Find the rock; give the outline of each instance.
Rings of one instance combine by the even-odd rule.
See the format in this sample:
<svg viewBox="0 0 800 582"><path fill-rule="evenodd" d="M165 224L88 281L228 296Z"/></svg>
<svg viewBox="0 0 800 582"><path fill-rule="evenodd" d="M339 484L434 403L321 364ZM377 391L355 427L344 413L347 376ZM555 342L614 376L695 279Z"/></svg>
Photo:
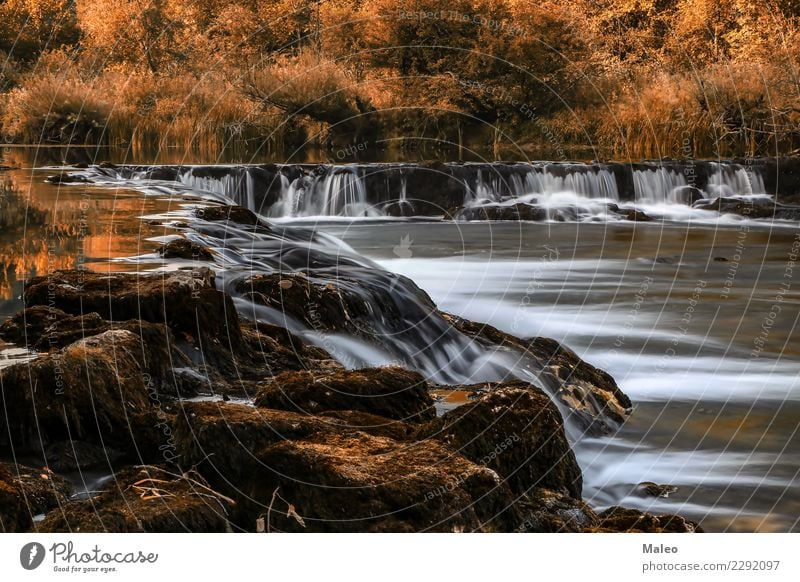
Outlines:
<svg viewBox="0 0 800 582"><path fill-rule="evenodd" d="M420 426L364 412L345 410L338 411L334 410L320 413L319 418L328 424L331 429L335 431L353 429L375 436L387 437L399 441L408 441L416 438Z"/></svg>
<svg viewBox="0 0 800 582"><path fill-rule="evenodd" d="M181 238L172 240L158 248L156 252L162 257L168 259L177 258L198 261L209 261L213 260L213 253L208 248L184 238Z"/></svg>
<svg viewBox="0 0 800 582"><path fill-rule="evenodd" d="M270 526L285 531L377 532L460 531L508 531L519 520L512 508L512 496L493 471L474 464L432 442L402 443L386 438L355 433L317 436L297 441L283 441L263 451L259 458L271 471L270 487L279 487L280 499L287 504L291 503L304 522L304 528L283 511L272 512Z"/></svg>
<svg viewBox="0 0 800 582"><path fill-rule="evenodd" d="M544 221L548 220L548 213L546 209L528 204L519 203L514 205L490 205L467 207L463 207L455 213L456 220L472 221L477 220L508 221Z"/></svg>
<svg viewBox="0 0 800 582"><path fill-rule="evenodd" d="M690 206L699 201L705 199L705 192L694 186L687 185L676 188L672 193L677 201Z"/></svg>
<svg viewBox="0 0 800 582"><path fill-rule="evenodd" d="M259 275L236 281L235 288L247 300L276 309L285 317L288 326L299 322L317 332L342 333L353 336L392 353L400 342L415 347L415 355L419 358L436 351L430 344L430 334L435 334L443 342L447 342L454 331L437 314L435 305L428 295L407 278L366 266L348 265L346 271L340 267L324 270L319 276L302 272ZM353 361L353 357L341 354L349 359L348 367L359 368L367 366L369 362ZM330 352L336 357L335 345L331 345ZM425 326L418 324L425 320Z"/></svg>
<svg viewBox="0 0 800 582"><path fill-rule="evenodd" d="M283 373L277 376L260 390L255 401L257 406L313 414L333 410L348 410L366 412L391 419L409 422L423 422L435 418L435 411L428 384L420 374L396 367L344 370L319 374L305 371Z"/></svg>
<svg viewBox="0 0 800 582"><path fill-rule="evenodd" d="M653 221L654 219L641 210L635 209L622 210L623 216L626 220L638 222L646 222Z"/></svg>
<svg viewBox="0 0 800 582"><path fill-rule="evenodd" d="M140 319L148 322L165 324L175 333L180 349L198 363L215 365L225 373L237 375L237 366L231 355L241 352L242 339L237 312L230 297L215 288L213 274L207 267L189 271L176 271L151 275L109 274L75 270L69 271L56 271L48 275L31 279L26 286L23 296L26 306L45 305L56 308L73 315L95 312L105 319L115 321Z"/></svg>
<svg viewBox="0 0 800 582"><path fill-rule="evenodd" d="M231 404L192 403L185 406L185 414L179 417L176 435L182 463L188 466L196 465L211 484L237 500L236 521L240 527L252 531L260 517L265 519L271 502L273 506L268 523L270 529L304 531L396 531L511 530L520 520L514 509L510 492L493 471L470 462L434 441L402 442L383 436L372 436L362 431L348 430L330 418ZM303 519L305 527L289 515L289 503Z"/></svg>
<svg viewBox="0 0 800 582"><path fill-rule="evenodd" d="M207 206L195 210L195 216L204 220L212 222L224 221L228 221L243 225L259 225L260 221L257 215L251 211L241 206Z"/></svg>
<svg viewBox="0 0 800 582"><path fill-rule="evenodd" d="M619 388L610 374L585 362L572 351L552 339L539 337L526 339L517 338L488 325L469 321L444 313L445 318L458 330L487 345L513 350L532 360L531 368L541 370L539 376L544 388L571 411L570 418L578 422L588 433L595 435L606 434L616 429L630 414L632 402Z"/></svg>
<svg viewBox="0 0 800 582"><path fill-rule="evenodd" d="M60 351L43 355L29 362L15 364L0 370L0 384L3 394L0 422L0 439L20 450L36 450L51 443L76 439L99 443L124 450L130 450L132 446L128 418L132 413L144 411L150 406L146 376L137 348L141 343L139 337L128 331L115 329L74 343Z"/></svg>
<svg viewBox="0 0 800 582"><path fill-rule="evenodd" d="M262 375L275 376L286 370L311 370L320 371L342 369L341 365L333 359L325 350L307 343L284 328L260 322L254 324L247 322L241 322L241 329L245 351L252 356L253 365L262 368Z"/></svg>
<svg viewBox="0 0 800 582"><path fill-rule="evenodd" d="M733 214L756 219L800 220L800 206L795 206L779 204L768 198L747 199L719 197L709 201L703 199L693 206L698 209L714 211L725 214Z"/></svg>
<svg viewBox="0 0 800 582"><path fill-rule="evenodd" d="M0 532L9 533L30 531L34 517L65 503L69 492L69 486L65 481L46 468L40 469L0 462Z"/></svg>
<svg viewBox="0 0 800 582"><path fill-rule="evenodd" d="M22 346L33 346L40 341L46 329L58 321L70 317L70 315L59 309L47 307L43 305L36 305L19 312L0 325L0 338L12 343Z"/></svg>
<svg viewBox="0 0 800 582"><path fill-rule="evenodd" d="M585 502L563 493L541 488L533 489L519 501L519 508L522 515L523 521L517 531L521 533L577 533L582 532L588 528L596 527L599 517Z"/></svg>
<svg viewBox="0 0 800 582"><path fill-rule="evenodd" d="M673 485L658 484L651 482L642 482L636 486L635 492L643 496L661 497L666 498L671 494L677 491L679 489Z"/></svg>
<svg viewBox="0 0 800 582"><path fill-rule="evenodd" d="M565 434L561 414L548 395L530 384L520 381L506 383L482 395L475 401L462 405L430 423L420 434L441 442L473 462L490 468L498 473L516 494L523 494L535 487L550 489L567 494L577 499L581 499L582 473Z"/></svg>
<svg viewBox="0 0 800 582"><path fill-rule="evenodd" d="M653 515L639 510L619 507L612 507L599 514L598 525L586 531L601 532L661 533L699 533L703 531L697 523L675 515Z"/></svg>
<svg viewBox="0 0 800 582"><path fill-rule="evenodd" d="M56 184L66 184L89 183L92 181L85 176L78 174L72 174L64 172L59 174L48 176L45 180L45 182Z"/></svg>
<svg viewBox="0 0 800 582"><path fill-rule="evenodd" d="M123 453L107 446L102 446L88 442L73 440L58 442L48 445L45 450L45 457L48 467L57 472L72 472L90 468L111 466L122 457Z"/></svg>
<svg viewBox="0 0 800 582"><path fill-rule="evenodd" d="M232 505L229 500L213 491L194 473L184 477L170 473L159 467L150 467L146 469L128 469L117 475L106 490L88 500L70 502L59 510L49 513L37 528L37 532L58 533L99 532L117 533L140 532L169 533L174 532L223 532L230 531L227 514Z"/></svg>

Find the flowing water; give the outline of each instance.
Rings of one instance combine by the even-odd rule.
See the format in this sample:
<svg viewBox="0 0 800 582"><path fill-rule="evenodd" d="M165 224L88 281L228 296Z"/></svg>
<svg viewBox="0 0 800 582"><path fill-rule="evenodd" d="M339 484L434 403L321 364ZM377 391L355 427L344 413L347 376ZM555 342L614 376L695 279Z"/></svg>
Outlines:
<svg viewBox="0 0 800 582"><path fill-rule="evenodd" d="M407 327L388 327L381 315L389 307L376 305L375 328L388 338L383 346L369 346L354 337L331 336L236 298L241 313L289 326L352 367L394 362L418 369L436 381L455 383L490 379L510 371L520 376L519 364L482 351L436 319L423 317L424 307L400 273L415 281L445 311L490 324L521 337L540 335L559 339L591 363L609 371L635 403L632 417L618 432L603 438L578 438L574 445L585 476L584 496L597 508L618 504L695 517L710 531L798 531L800 510L800 347L796 334L800 288L794 278L800 231L792 222L772 224L698 210L686 204L686 176L664 167L632 170L633 191L626 194L611 170L581 168L566 172L541 163L502 179L480 170L463 177L464 204L505 204L529 200L551 208L581 208L570 222L520 223L459 223L386 217L387 204L414 205L426 192L408 191L413 179L407 168L397 170L397 199L376 199L368 173L380 170L356 166L316 167L298 174L289 167L276 173L274 195L266 197L253 169L237 167L208 171L181 169L173 180L151 179L146 170L83 170L95 184L55 185L42 182L53 170L33 170L23 167L0 175L4 185L0 241L1 274L0 317L17 311L22 279L54 269L81 265L104 270L155 269L167 266L152 251L177 231L217 250L221 283L228 291L244 273L307 267L312 256L320 276L352 275L367 283L352 289L388 289L391 300L408 310ZM186 230L186 212L204 200L234 201L286 223L260 235L196 221ZM721 165L708 172L704 195L765 196L762 177L741 166ZM607 214L607 203L632 204L669 219L650 223L625 223ZM642 494L643 481L677 487L667 498ZM27 354L0 350L0 365Z"/></svg>

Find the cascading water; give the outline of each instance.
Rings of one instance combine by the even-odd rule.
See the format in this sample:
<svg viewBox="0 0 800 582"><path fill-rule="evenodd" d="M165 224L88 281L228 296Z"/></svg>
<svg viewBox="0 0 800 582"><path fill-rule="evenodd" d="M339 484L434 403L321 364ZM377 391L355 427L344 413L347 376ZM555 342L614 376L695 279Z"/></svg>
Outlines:
<svg viewBox="0 0 800 582"><path fill-rule="evenodd" d="M210 196L231 201L274 219L306 219L316 217L374 218L422 216L440 216L460 207L468 208L479 221L484 208L493 212L522 212L506 208L521 204L534 207L536 220L579 221L623 220L631 210L637 209L657 218L676 220L715 220L718 214L692 206L702 199L725 198L768 198L761 169L740 164L696 161L692 167L676 162L630 164L600 163L428 164L316 164L245 166L141 167L93 168L83 173L90 181L123 184L151 193L162 194L178 189L203 192Z"/></svg>
<svg viewBox="0 0 800 582"><path fill-rule="evenodd" d="M669 168L660 167L651 169L633 171L633 181L635 193L635 200L640 203L659 204L686 204L682 191L688 186L685 176L681 173Z"/></svg>
<svg viewBox="0 0 800 582"><path fill-rule="evenodd" d="M766 189L761 175L738 164L715 164L716 171L710 176L705 191L712 197L733 197L766 196Z"/></svg>
<svg viewBox="0 0 800 582"><path fill-rule="evenodd" d="M291 181L280 173L281 192L279 200L271 207L268 213L271 217L343 216L352 217L375 216L380 215L380 211L368 202L366 189L358 166L335 167L310 175L303 175Z"/></svg>

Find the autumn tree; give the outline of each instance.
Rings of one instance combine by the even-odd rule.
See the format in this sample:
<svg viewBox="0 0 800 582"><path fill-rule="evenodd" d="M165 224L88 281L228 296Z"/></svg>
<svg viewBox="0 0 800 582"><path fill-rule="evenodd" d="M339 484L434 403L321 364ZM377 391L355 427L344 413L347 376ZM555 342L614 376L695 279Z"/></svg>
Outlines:
<svg viewBox="0 0 800 582"><path fill-rule="evenodd" d="M96 50L111 62L118 62L138 67L143 65L151 74L161 74L167 69L174 69L189 59L192 50L193 34L192 12L188 4L179 0L133 0L122 2L115 0L76 0L78 21L84 36L83 41L87 48Z"/></svg>

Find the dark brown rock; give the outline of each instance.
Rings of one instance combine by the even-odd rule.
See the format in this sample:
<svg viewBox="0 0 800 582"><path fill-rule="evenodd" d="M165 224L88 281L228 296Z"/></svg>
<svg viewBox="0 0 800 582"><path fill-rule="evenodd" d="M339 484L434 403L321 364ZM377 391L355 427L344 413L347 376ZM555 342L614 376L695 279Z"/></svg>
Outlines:
<svg viewBox="0 0 800 582"><path fill-rule="evenodd" d="M60 320L68 318L71 316L60 309L48 307L44 305L36 305L19 312L0 325L0 338L12 343L22 346L33 346L39 342L46 329Z"/></svg>
<svg viewBox="0 0 800 582"><path fill-rule="evenodd" d="M146 410L150 406L145 372L136 352L141 340L130 331L114 330L74 343L58 352L43 355L29 362L19 363L0 370L0 385L3 393L2 408L0 412L0 439L10 439L16 449L37 449L49 443L74 439L106 444L127 451L131 445L128 418L130 414Z"/></svg>
<svg viewBox="0 0 800 582"><path fill-rule="evenodd" d="M48 275L31 279L25 288L24 297L26 306L43 305L51 306L73 315L95 312L105 319L114 321L139 320L167 325L175 334L182 351L199 363L208 363L216 366L225 373L236 375L237 365L233 358L242 348L242 339L237 313L230 297L214 287L214 274L208 269L202 268L191 271L178 271L152 275L108 274L85 271L56 271Z"/></svg>
<svg viewBox="0 0 800 582"><path fill-rule="evenodd" d="M653 515L639 510L620 507L612 507L599 514L597 526L588 530L598 532L661 533L699 533L703 531L697 523L675 515Z"/></svg>
<svg viewBox="0 0 800 582"><path fill-rule="evenodd" d="M588 528L595 527L599 519L596 513L584 501L556 491L540 488L535 488L519 500L519 508L524 520L517 531L521 533L579 533Z"/></svg>
<svg viewBox="0 0 800 582"><path fill-rule="evenodd" d="M191 474L184 477L153 467L146 469L128 469L117 475L106 490L89 500L71 502L52 512L36 528L38 532L58 533L75 532L99 532L118 533L141 532L169 533L174 532L229 532L228 513L232 505L229 500L217 494L198 476Z"/></svg>
<svg viewBox="0 0 800 582"><path fill-rule="evenodd" d="M494 471L470 462L436 442L400 442L391 438L345 429L340 418L308 415L239 405L202 403L186 405L185 414L179 417L176 433L182 463L195 464L211 483L237 500L236 522L242 529L253 530L259 517L265 518L269 512L268 529L314 531L393 531L512 530L520 520L514 509L510 492ZM292 504L304 521L305 527L288 514L288 504Z"/></svg>
<svg viewBox="0 0 800 582"><path fill-rule="evenodd" d="M548 213L546 209L540 207L522 203L512 205L489 205L483 206L463 207L454 213L456 220L474 221L479 220L504 221L544 221L548 220Z"/></svg>
<svg viewBox="0 0 800 582"><path fill-rule="evenodd" d="M209 261L213 260L213 253L206 247L184 238L178 238L170 241L164 244L155 251L162 257L169 259L177 258L198 261Z"/></svg>
<svg viewBox="0 0 800 582"><path fill-rule="evenodd" d="M258 457L272 474L265 476L279 491L282 500L292 504L305 523L305 528L281 511L271 513L270 526L279 530L300 531L416 532L421 531L509 531L519 519L512 507L513 496L492 470L474 464L432 442L400 443L391 439L354 432L347 434L318 435L298 441L284 441L264 450Z"/></svg>
<svg viewBox="0 0 800 582"><path fill-rule="evenodd" d="M636 209L629 209L623 211L623 215L625 219L629 221L642 222L649 222L655 219L644 212L640 210Z"/></svg>
<svg viewBox="0 0 800 582"><path fill-rule="evenodd" d="M576 354L553 339L539 338L522 339L503 332L489 325L466 320L447 314L442 315L458 330L487 345L517 351L522 358L531 358L533 368L541 370L539 377L554 397L571 411L571 417L576 420L590 433L599 435L611 432L630 415L631 401L619 388L610 374L585 362Z"/></svg>
<svg viewBox="0 0 800 582"><path fill-rule="evenodd" d="M399 367L357 369L321 373L304 372L284 372L262 387L256 398L257 406L312 414L332 410L348 410L366 412L392 419L410 422L421 422L434 419L435 411L428 384L420 374Z"/></svg>
<svg viewBox="0 0 800 582"><path fill-rule="evenodd" d="M486 466L496 471L516 494L523 494L535 487L550 489L568 494L577 499L581 497L582 473L565 434L561 414L548 395L532 385L519 381L501 385L482 395L476 400L461 406L430 423L420 434L441 442L477 464Z"/></svg>
<svg viewBox="0 0 800 582"><path fill-rule="evenodd" d="M69 486L65 481L46 468L39 469L0 462L0 532L8 533L29 531L33 524L33 518L37 515L64 504L69 492Z"/></svg>
<svg viewBox="0 0 800 582"><path fill-rule="evenodd" d="M258 225L260 222L258 216L250 210L240 206L208 206L195 210L195 215L199 218L212 222L228 221L242 225Z"/></svg>

